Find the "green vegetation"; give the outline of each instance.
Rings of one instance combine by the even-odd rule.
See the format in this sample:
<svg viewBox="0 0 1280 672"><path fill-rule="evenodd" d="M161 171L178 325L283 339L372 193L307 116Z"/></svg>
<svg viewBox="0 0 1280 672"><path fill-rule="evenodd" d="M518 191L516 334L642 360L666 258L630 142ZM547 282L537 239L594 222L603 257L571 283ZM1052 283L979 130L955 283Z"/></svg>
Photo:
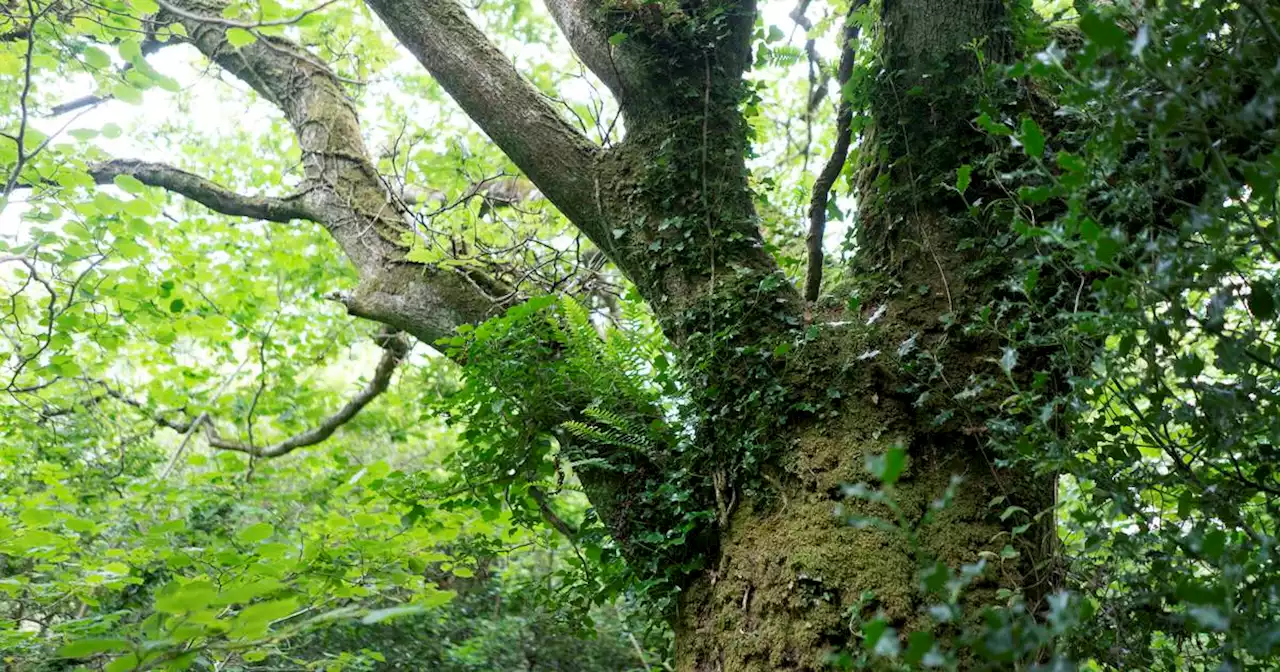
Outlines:
<svg viewBox="0 0 1280 672"><path fill-rule="evenodd" d="M889 0L775 3L514 0L464 7L455 1L20 0L0 8L0 668L19 670L798 670L1271 670L1280 665L1280 233L1280 9L1258 0L1159 2Z"/></svg>

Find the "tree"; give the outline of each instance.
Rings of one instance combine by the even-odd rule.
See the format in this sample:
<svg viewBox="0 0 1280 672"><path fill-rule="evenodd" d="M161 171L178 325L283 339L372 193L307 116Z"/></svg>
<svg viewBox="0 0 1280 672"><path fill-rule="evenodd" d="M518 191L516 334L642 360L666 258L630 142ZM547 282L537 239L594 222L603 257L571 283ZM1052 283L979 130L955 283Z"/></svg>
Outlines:
<svg viewBox="0 0 1280 672"><path fill-rule="evenodd" d="M121 26L145 36L124 68L145 72L147 52L168 41L184 41L277 108L295 135L301 165L295 191L287 196L247 196L174 166L120 158L87 162L83 172L99 185L152 186L193 200L215 212L275 222L313 221L338 245L358 279L353 289L332 296L350 315L381 324L383 356L365 391L311 428L270 444L254 441L251 406L246 440L228 438L208 412L164 414L106 384L100 394L152 415L161 426L255 458L278 457L328 438L383 391L409 348L400 331L446 350L466 371L462 402L470 439L491 448L474 462L476 481L518 492L523 506L572 539L587 532L562 520L545 488L549 470L569 463L615 550L634 574L668 599L680 670L819 669L851 641L850 622L878 623L857 633L873 646L887 632L929 631L932 614L919 588L952 595L974 621L984 606L1013 605L1015 613L1040 614L1062 581L1053 517L1057 473L1020 447L1040 408L1009 402L1009 389L1053 398L1104 345L1098 337L1065 344L1036 323L1040 311L1066 298L1011 303L1007 295L1115 271L1047 269L1027 284L1027 264L1039 255L1033 240L1008 236L1010 228L1059 216L1063 203L1023 194L1014 206L999 172L1042 168L1047 133L1088 133L1055 116L1056 101L1043 91L991 75L1045 46L1050 29L1026 2L900 0L842 6L834 153L813 184L804 294L784 271L761 226L762 203L752 179L752 114L763 102L744 76L755 62L757 7L734 0L644 3L547 0L547 8L580 61L607 87L622 116L623 140L597 144L514 66L455 0L366 1L395 37L555 208L630 283L660 327L674 365L657 386L641 383L622 343L600 338L578 304L528 296L527 274L423 252L414 204L380 171L337 69L277 30L307 16L254 20L242 7L201 0L156 0L120 6ZM27 141L26 102L35 44L87 10L74 3L27 4L26 19L3 38L29 47L15 155L5 190L75 187L84 178L47 173L34 160L45 147ZM824 284L837 300L820 300L828 193L842 174L856 184L858 215L848 266ZM78 288L63 297L46 284L49 333L16 350L10 393L30 393L77 375L36 370ZM1178 174L1188 188L1158 200L1156 211L1171 212L1209 197L1202 180ZM32 282L43 282L25 251L2 259L27 266ZM908 641L917 662L933 645L932 636ZM871 27L872 47L858 48L862 26ZM1125 221L1134 233L1155 228L1151 222ZM1014 159L1004 150L1010 136L1022 149ZM583 278L599 263L572 270Z"/></svg>

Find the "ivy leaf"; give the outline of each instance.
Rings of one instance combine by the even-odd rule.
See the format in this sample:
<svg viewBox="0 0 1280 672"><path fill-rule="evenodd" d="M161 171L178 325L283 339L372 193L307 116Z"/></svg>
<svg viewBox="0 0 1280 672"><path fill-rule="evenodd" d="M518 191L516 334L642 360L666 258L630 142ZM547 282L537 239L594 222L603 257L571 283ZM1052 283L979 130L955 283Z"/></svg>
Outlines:
<svg viewBox="0 0 1280 672"><path fill-rule="evenodd" d="M913 665L921 662L933 647L934 641L934 637L930 632L921 631L911 633L908 637L908 645L903 659L908 663Z"/></svg>
<svg viewBox="0 0 1280 672"><path fill-rule="evenodd" d="M1081 31L1087 36L1090 41L1106 49L1119 49L1125 47L1129 41L1128 34L1112 20L1101 16L1095 12L1089 12L1082 17L1079 23Z"/></svg>
<svg viewBox="0 0 1280 672"><path fill-rule="evenodd" d="M1021 124L1021 132L1018 138L1021 143L1026 154L1039 159L1043 154L1045 149L1045 138L1041 130L1036 121L1029 116L1023 116Z"/></svg>
<svg viewBox="0 0 1280 672"><path fill-rule="evenodd" d="M955 185L956 190L962 194L965 193L971 182L972 166L968 164L963 164L957 170L957 177Z"/></svg>
<svg viewBox="0 0 1280 672"><path fill-rule="evenodd" d="M868 456L866 460L866 468L873 476L887 486L894 485L904 470L907 462L906 449L900 446L895 446L882 454Z"/></svg>
<svg viewBox="0 0 1280 672"><path fill-rule="evenodd" d="M1150 42L1150 28L1148 24L1142 24L1139 28L1131 46L1130 54L1135 57L1140 56Z"/></svg>
<svg viewBox="0 0 1280 672"><path fill-rule="evenodd" d="M1276 306L1275 299L1266 287L1256 284L1251 287L1247 302L1250 311L1258 320L1270 320L1276 316Z"/></svg>
<svg viewBox="0 0 1280 672"><path fill-rule="evenodd" d="M989 114L984 112L975 119L976 123L987 132L996 136L1013 136L1013 131L1009 127L1002 123L995 121Z"/></svg>
<svg viewBox="0 0 1280 672"><path fill-rule="evenodd" d="M1015 348L1005 347L999 362L1000 367L1006 374L1010 374L1017 364L1018 358L1017 350Z"/></svg>

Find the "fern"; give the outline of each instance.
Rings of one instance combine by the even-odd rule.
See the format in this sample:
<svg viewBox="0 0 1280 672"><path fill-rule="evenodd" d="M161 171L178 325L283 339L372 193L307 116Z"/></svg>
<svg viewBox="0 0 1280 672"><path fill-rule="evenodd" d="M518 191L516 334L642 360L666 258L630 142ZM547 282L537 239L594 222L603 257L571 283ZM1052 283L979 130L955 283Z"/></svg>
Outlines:
<svg viewBox="0 0 1280 672"><path fill-rule="evenodd" d="M628 449L647 453L655 449L657 444L642 425L634 419L594 406L584 409L584 415L593 422L569 421L560 424L564 429L580 440L598 447Z"/></svg>
<svg viewBox="0 0 1280 672"><path fill-rule="evenodd" d="M788 45L781 45L770 49L766 55L766 58L770 65L781 67L789 67L801 62L805 55L800 48Z"/></svg>
<svg viewBox="0 0 1280 672"><path fill-rule="evenodd" d="M645 427L632 418L628 418L618 413L601 408L596 405L583 410L585 415L598 423L624 435L635 437L643 437L647 435Z"/></svg>

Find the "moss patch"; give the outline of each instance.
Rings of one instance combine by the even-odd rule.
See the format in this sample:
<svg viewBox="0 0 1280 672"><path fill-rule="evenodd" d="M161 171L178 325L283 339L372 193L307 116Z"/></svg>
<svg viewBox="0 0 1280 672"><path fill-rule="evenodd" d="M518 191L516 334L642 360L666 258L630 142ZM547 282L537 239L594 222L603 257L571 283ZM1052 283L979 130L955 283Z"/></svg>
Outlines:
<svg viewBox="0 0 1280 672"><path fill-rule="evenodd" d="M919 520L931 502L942 496L953 474L967 477L952 505L922 531L924 555L953 567L997 556L1006 541L998 509L987 505L1000 492L1030 509L1048 488L1013 487L1030 481L998 473L964 441L914 432L906 420L911 416L891 400L876 404L858 398L845 403L840 419L797 427L776 475L773 497L755 497L734 512L715 561L708 560L709 571L686 591L676 618L682 670L823 670L830 651L857 644L850 617L870 618L881 612L901 633L929 627L926 600L920 590L916 572L925 558L914 553L905 535L895 531L851 526L840 513L886 516L877 506L841 498L841 485L870 479L863 466L866 454L881 452L898 439L910 446L910 466L896 486L897 499L909 520ZM1015 559L1003 564L996 558L994 568L975 587L973 600L990 603L999 585L1013 587L1022 581L1027 562ZM853 614L866 592L872 596Z"/></svg>

